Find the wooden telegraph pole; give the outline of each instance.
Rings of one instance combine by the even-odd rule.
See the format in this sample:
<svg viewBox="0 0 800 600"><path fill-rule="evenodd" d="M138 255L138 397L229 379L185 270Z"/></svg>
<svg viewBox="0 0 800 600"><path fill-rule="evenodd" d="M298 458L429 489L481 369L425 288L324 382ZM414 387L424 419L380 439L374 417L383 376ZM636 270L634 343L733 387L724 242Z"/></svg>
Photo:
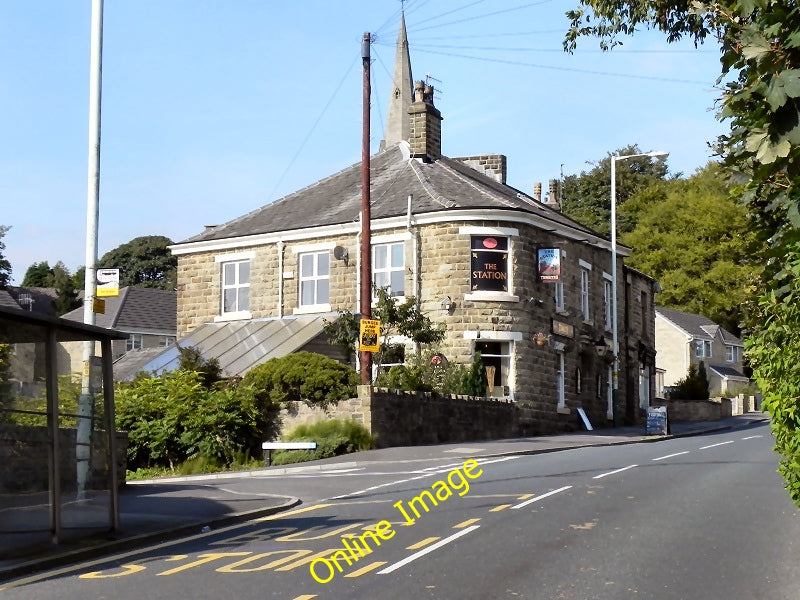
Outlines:
<svg viewBox="0 0 800 600"><path fill-rule="evenodd" d="M371 90L370 77L370 43L371 37L369 32L365 32L362 41L363 86L362 164L361 246L360 273L360 311L362 319L371 319L371 299L372 273L371 262L370 187L370 94ZM360 351L360 369L362 385L369 385L371 381L372 353L367 351Z"/></svg>

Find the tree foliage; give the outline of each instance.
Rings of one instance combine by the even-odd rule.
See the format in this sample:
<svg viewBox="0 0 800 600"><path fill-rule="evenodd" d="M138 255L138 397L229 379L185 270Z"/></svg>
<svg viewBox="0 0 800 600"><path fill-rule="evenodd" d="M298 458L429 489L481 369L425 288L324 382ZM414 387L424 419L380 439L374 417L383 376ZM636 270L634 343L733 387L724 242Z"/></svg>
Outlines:
<svg viewBox="0 0 800 600"><path fill-rule="evenodd" d="M5 249L5 244L2 239L10 228L9 226L0 225L0 289L5 289L9 284L11 280L12 268L10 262L5 257L3 253Z"/></svg>
<svg viewBox="0 0 800 600"><path fill-rule="evenodd" d="M303 402L310 406L325 407L354 396L359 378L355 370L351 367L319 354L307 352L297 352L283 357L271 359L247 372L242 380L241 385L250 389L257 405L266 411L276 406L284 407L291 402Z"/></svg>
<svg viewBox="0 0 800 600"><path fill-rule="evenodd" d="M43 261L31 264L26 271L22 284L23 287L33 287L54 288L57 297L53 300L53 307L57 315L62 315L80 306L75 276L71 274L66 266L60 260L52 268L47 261Z"/></svg>
<svg viewBox="0 0 800 600"><path fill-rule="evenodd" d="M688 400L707 400L710 398L709 383L704 363L701 361L698 367L691 363L686 377L678 381L670 394L670 398Z"/></svg>
<svg viewBox="0 0 800 600"><path fill-rule="evenodd" d="M762 0L693 0L579 0L579 6L567 14L572 22L563 45L570 52L582 36L598 36L602 48L609 49L620 43L620 37L633 33L638 25L659 29L671 41L686 37L698 44L711 37L721 48L721 78L725 86L718 117L730 124L730 131L718 139L718 150L736 186L736 193L746 205L756 232L767 245L761 257L765 266L757 290L758 317L751 322L752 331L747 348L757 383L764 394L764 405L769 408L782 462L781 466L791 498L800 505L800 433L796 416L800 399L800 378L790 376L776 367L797 365L800 361L800 350L792 338L783 340L789 331L800 331L800 313L792 308L800 283L800 189L800 7L797 3Z"/></svg>
<svg viewBox="0 0 800 600"><path fill-rule="evenodd" d="M562 212L582 224L606 236L610 236L611 184L611 156L634 155L644 153L637 145L631 145L617 150L598 161L590 170L584 171L579 175L569 175L564 178L561 197ZM616 197L618 209L625 205L628 200L640 191L667 177L668 170L664 158L637 157L616 162ZM617 220L618 231L629 231L633 226L620 211Z"/></svg>
<svg viewBox="0 0 800 600"><path fill-rule="evenodd" d="M372 318L381 321L381 348L389 348L389 338L396 335L405 336L417 344L428 345L440 342L444 337L445 332L441 324L436 324L421 310L418 300L413 296L408 296L402 303L398 303L390 294L386 288L377 288L376 293L377 300L372 310ZM356 353L359 331L359 318L349 311L343 311L336 321L326 323L324 330L330 343L341 345L351 353ZM380 364L380 354L378 354L376 364Z"/></svg>
<svg viewBox="0 0 800 600"><path fill-rule="evenodd" d="M739 333L744 319L744 304L751 287L755 284L760 269L755 257L759 246L754 233L750 230L745 208L735 202L717 163L711 163L687 179L676 179L659 182L633 196L620 210L635 224L633 230L620 236L621 242L633 249L626 263L659 281L663 289L658 302L663 306L706 316L731 332Z"/></svg>
<svg viewBox="0 0 800 600"><path fill-rule="evenodd" d="M133 239L104 254L97 264L98 268L120 268L120 286L134 286L170 290L175 289L176 283L177 258L172 255L167 247L173 243L169 238L162 236L142 236Z"/></svg>

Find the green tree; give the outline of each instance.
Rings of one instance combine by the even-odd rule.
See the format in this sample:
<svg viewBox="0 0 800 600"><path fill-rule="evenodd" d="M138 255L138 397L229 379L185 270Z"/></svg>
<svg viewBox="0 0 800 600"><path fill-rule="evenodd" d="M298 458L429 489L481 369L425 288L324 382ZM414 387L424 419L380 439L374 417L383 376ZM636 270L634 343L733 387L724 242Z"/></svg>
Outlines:
<svg viewBox="0 0 800 600"><path fill-rule="evenodd" d="M562 210L566 215L597 232L610 237L611 169L611 156L641 154L642 150L635 144L617 150L601 159L589 171L584 171L579 175L569 175L564 178L561 197ZM616 163L616 197L618 210L637 192L667 177L668 170L664 158L638 157ZM620 213L617 220L618 231L629 231L633 225Z"/></svg>
<svg viewBox="0 0 800 600"><path fill-rule="evenodd" d="M719 137L717 149L734 181L738 197L747 205L754 228L767 245L761 257L765 267L758 284L755 316L746 346L756 380L764 395L764 407L770 411L783 473L791 498L800 505L800 378L786 376L793 371L777 368L800 364L800 343L791 333L800 331L800 313L792 308L800 297L800 100L800 10L796 3L761 0L693 0L580 0L577 8L567 13L571 23L563 45L570 52L582 36L596 36L604 50L621 43L620 38L644 26L662 31L670 42L686 36L698 45L710 37L721 49L721 81L726 80L718 117L730 125L729 133Z"/></svg>
<svg viewBox="0 0 800 600"><path fill-rule="evenodd" d="M75 285L73 276L60 260L52 269L52 287L55 289L56 297L53 301L53 305L57 315L60 316L76 308L81 305Z"/></svg>
<svg viewBox="0 0 800 600"><path fill-rule="evenodd" d="M120 268L120 287L133 286L172 290L176 287L177 258L172 255L167 247L173 243L169 238L162 236L142 236L133 239L104 254L97 264L98 268Z"/></svg>
<svg viewBox="0 0 800 600"><path fill-rule="evenodd" d="M29 266L25 273L22 283L22 287L50 287L52 283L53 271L46 260L41 262L36 262Z"/></svg>
<svg viewBox="0 0 800 600"><path fill-rule="evenodd" d="M755 283L760 267L754 257L758 247L756 237L749 227L746 210L732 198L719 164L711 163L687 179L676 179L659 182L637 193L621 207L621 212L635 225L633 230L620 236L621 243L631 247L633 252L626 263L659 281L663 290L658 302L663 306L706 316L730 331L739 334L744 320L743 308L750 289Z"/></svg>
<svg viewBox="0 0 800 600"><path fill-rule="evenodd" d="M10 262L5 257L3 253L5 249L5 244L2 239L10 228L9 226L0 225L0 289L5 289L11 281L12 268Z"/></svg>
<svg viewBox="0 0 800 600"><path fill-rule="evenodd" d="M74 276L69 271L63 262L59 261L51 268L47 260L29 265L22 283L22 287L38 287L53 288L57 294L52 303L56 314L60 316L78 307L81 303L78 299L78 292L76 288Z"/></svg>
<svg viewBox="0 0 800 600"><path fill-rule="evenodd" d="M400 335L408 337L416 344L430 345L440 342L444 337L444 330L441 324L435 325L428 316L423 313L416 298L410 295L400 304L392 297L386 288L377 288L376 293L377 299L372 311L372 318L380 320L381 324L382 347L389 347L388 341L392 335ZM355 353L359 334L358 319L353 313L344 310L336 321L326 323L324 330L330 342L347 348L349 352ZM379 352L375 363L379 366L381 362L381 356Z"/></svg>

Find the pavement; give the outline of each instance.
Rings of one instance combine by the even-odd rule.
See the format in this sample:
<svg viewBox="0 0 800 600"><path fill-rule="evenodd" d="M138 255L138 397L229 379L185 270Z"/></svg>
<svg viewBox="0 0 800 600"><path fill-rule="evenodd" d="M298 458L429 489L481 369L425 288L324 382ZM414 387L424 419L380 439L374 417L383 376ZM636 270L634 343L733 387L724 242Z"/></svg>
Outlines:
<svg viewBox="0 0 800 600"><path fill-rule="evenodd" d="M745 427L770 420L765 413L752 412L716 421L670 423L670 435L646 435L642 427L622 427L544 436L372 450L284 467L266 467L253 470L128 482L119 493L119 529L109 533L108 499L101 497L63 503L61 540L55 545L51 539L46 496L37 507L5 508L3 521L12 525L0 531L0 581L6 581L45 570L144 546L281 512L302 503L300 499L287 496L248 495L226 489L223 482L234 478L275 476L337 469L374 466L381 463L409 463L439 460L461 455L473 458L534 454L577 448L655 441ZM13 523L19 523L18 531L13 530Z"/></svg>

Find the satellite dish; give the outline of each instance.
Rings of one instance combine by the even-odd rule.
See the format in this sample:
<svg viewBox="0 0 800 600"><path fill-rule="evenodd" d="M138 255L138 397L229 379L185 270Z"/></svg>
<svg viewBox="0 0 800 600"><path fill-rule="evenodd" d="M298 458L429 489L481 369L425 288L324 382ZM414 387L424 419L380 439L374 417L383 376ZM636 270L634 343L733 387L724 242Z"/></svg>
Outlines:
<svg viewBox="0 0 800 600"><path fill-rule="evenodd" d="M333 250L334 257L338 260L342 260L346 262L348 258L349 254L346 248L340 246L336 246Z"/></svg>

